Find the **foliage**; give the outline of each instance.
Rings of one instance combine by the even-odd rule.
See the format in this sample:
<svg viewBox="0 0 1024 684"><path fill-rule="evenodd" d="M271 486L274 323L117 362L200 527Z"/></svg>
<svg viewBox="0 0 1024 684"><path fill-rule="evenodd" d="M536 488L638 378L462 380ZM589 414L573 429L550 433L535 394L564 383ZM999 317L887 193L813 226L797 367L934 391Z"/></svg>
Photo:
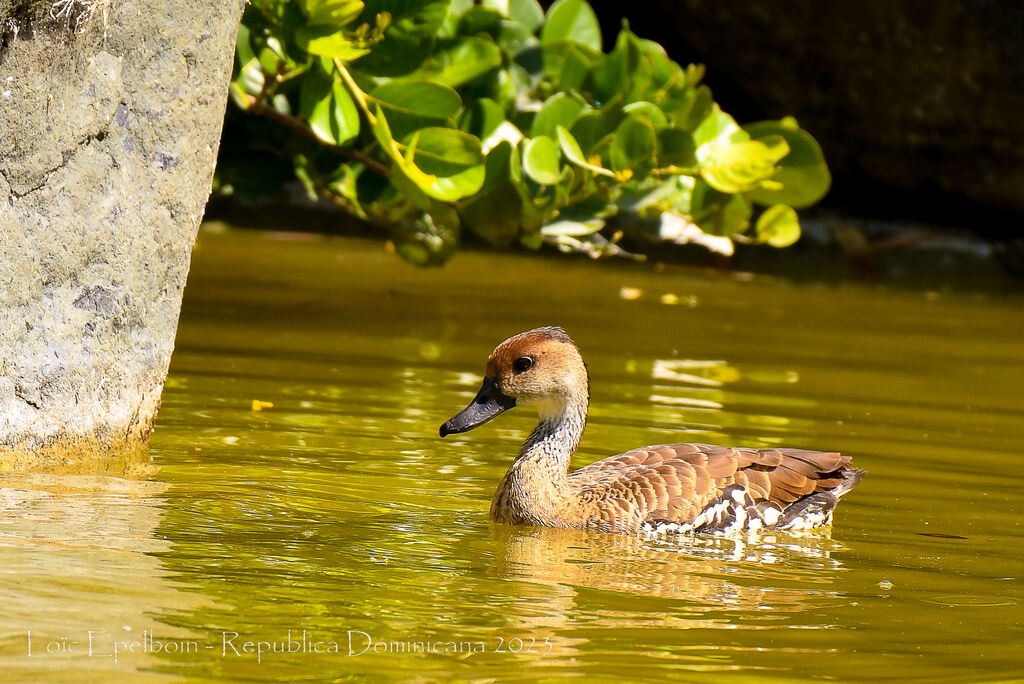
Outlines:
<svg viewBox="0 0 1024 684"><path fill-rule="evenodd" d="M533 0L255 0L247 10L239 38L231 96L240 109L269 119L315 143L288 149L296 174L312 197L326 197L362 218L389 229L401 255L418 264L442 263L456 249L461 231L469 230L496 246L518 242L535 249L545 242L596 256L625 253L616 243L624 230L654 239L701 243L730 252L733 240L755 241L781 247L794 243L801 232L795 210L820 200L831 182L818 145L792 118L740 126L714 103L700 66L675 64L658 44L637 37L624 26L611 52L603 53L598 19L585 0L556 0L546 12ZM753 221L755 204L767 208Z"/></svg>

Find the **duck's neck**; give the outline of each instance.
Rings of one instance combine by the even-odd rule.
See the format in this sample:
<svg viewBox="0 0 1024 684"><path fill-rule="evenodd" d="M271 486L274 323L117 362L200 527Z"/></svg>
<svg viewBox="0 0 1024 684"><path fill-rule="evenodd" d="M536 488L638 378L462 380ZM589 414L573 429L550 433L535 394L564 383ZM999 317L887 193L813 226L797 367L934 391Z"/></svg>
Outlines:
<svg viewBox="0 0 1024 684"><path fill-rule="evenodd" d="M542 408L539 422L523 445L514 465L519 464L535 467L539 466L553 475L557 474L564 477L568 470L572 456L578 447L586 424L587 412L587 401L585 397L572 399L565 404Z"/></svg>
<svg viewBox="0 0 1024 684"><path fill-rule="evenodd" d="M574 497L567 475L568 467L584 431L587 413L587 398L585 394L562 405L542 408L539 423L524 443L520 452L501 482L493 500L491 510L492 518L499 521L540 525L566 526L574 507Z"/></svg>

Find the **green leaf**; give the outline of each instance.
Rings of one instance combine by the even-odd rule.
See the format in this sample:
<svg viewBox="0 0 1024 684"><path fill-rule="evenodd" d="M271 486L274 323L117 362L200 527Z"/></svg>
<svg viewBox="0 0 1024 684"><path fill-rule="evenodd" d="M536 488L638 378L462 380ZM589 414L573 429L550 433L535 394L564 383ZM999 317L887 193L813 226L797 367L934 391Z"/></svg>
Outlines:
<svg viewBox="0 0 1024 684"><path fill-rule="evenodd" d="M334 88L335 84L334 78L318 65L311 68L302 82L299 101L299 116L306 120L317 137L325 142L335 145L339 143L337 135L341 129L349 130L350 126L346 113L341 111L336 112ZM355 125L358 132L358 114ZM344 119L339 126L338 117Z"/></svg>
<svg viewBox="0 0 1024 684"><path fill-rule="evenodd" d="M621 100L629 77L629 56L620 33L620 38L611 52L597 63L589 74L589 85L599 103L603 103L614 100Z"/></svg>
<svg viewBox="0 0 1024 684"><path fill-rule="evenodd" d="M235 52L236 63L240 66L245 64L257 57L252 47L251 38L251 31L245 23L240 25L236 41L236 54Z"/></svg>
<svg viewBox="0 0 1024 684"><path fill-rule="evenodd" d="M700 86L696 88L683 88L681 101L676 102L674 98L663 103L665 110L673 112L675 126L687 131L694 131L702 122L706 121L716 107L714 103L710 89L706 86Z"/></svg>
<svg viewBox="0 0 1024 684"><path fill-rule="evenodd" d="M348 39L345 31L337 29L333 26L313 26L309 27L300 27L295 34L296 41L300 47L310 54L350 61L368 54L370 50L355 43Z"/></svg>
<svg viewBox="0 0 1024 684"><path fill-rule="evenodd" d="M635 38L635 43L642 57L650 66L650 81L647 88L652 92L660 90L672 81L682 77L681 68L671 60L663 47L654 41L639 38Z"/></svg>
<svg viewBox="0 0 1024 684"><path fill-rule="evenodd" d="M450 0L365 0L365 9L359 20L374 26L378 13L387 12L392 16L391 23L385 32L386 39L409 43L416 43L433 35L442 24L448 13ZM394 49L398 46L389 45L389 49Z"/></svg>
<svg viewBox="0 0 1024 684"><path fill-rule="evenodd" d="M799 208L810 206L822 198L828 191L831 180L829 171L820 148L817 143L808 133L797 126L795 120L785 119L779 122L771 121L760 122L743 127L754 140L761 140L777 136L784 137L791 151L776 164L776 172L770 179L782 185L774 189L763 187L752 189L749 196L754 202L765 205L777 203Z"/></svg>
<svg viewBox="0 0 1024 684"><path fill-rule="evenodd" d="M480 190L481 193L489 191L502 184L512 182L512 157L515 152L515 146L506 141L501 141L487 154L485 162L485 181Z"/></svg>
<svg viewBox="0 0 1024 684"><path fill-rule="evenodd" d="M648 99L653 93L652 87L654 67L654 59L646 45L625 27L620 32L615 46L605 59L595 66L591 74L591 85L596 97L602 102L616 100L627 103ZM663 53L660 57L667 65L671 64Z"/></svg>
<svg viewBox="0 0 1024 684"><path fill-rule="evenodd" d="M505 110L490 98L479 98L468 103L458 117L458 128L484 140L494 132L505 120Z"/></svg>
<svg viewBox="0 0 1024 684"><path fill-rule="evenodd" d="M410 148L414 148L413 162L427 173L447 176L460 172L468 167L483 166L484 160L479 139L462 131L439 127L429 127L415 132L404 144ZM482 185L483 174L481 174L481 183L477 185L476 190Z"/></svg>
<svg viewBox="0 0 1024 684"><path fill-rule="evenodd" d="M556 135L556 128L560 125L569 129L584 111L586 106L583 102L564 92L559 92L547 99L534 119L531 129L531 136L546 136L553 139Z"/></svg>
<svg viewBox="0 0 1024 684"><path fill-rule="evenodd" d="M692 135L683 130L675 128L662 128L657 131L658 143L658 162L660 166L673 166L685 169L693 168L697 165L696 154L696 147Z"/></svg>
<svg viewBox="0 0 1024 684"><path fill-rule="evenodd" d="M265 80L264 74L258 59L254 57L240 68L239 74L235 81L245 93L256 96L260 95L263 91Z"/></svg>
<svg viewBox="0 0 1024 684"><path fill-rule="evenodd" d="M507 17L509 12L509 4L508 0L483 0L480 4L481 7L497 12L501 17Z"/></svg>
<svg viewBox="0 0 1024 684"><path fill-rule="evenodd" d="M601 51L601 33L596 15L587 2L583 0L556 0L549 9L547 15L547 20L541 32L541 40L543 44L551 44L563 41L573 41L596 51Z"/></svg>
<svg viewBox="0 0 1024 684"><path fill-rule="evenodd" d="M592 197L570 205L561 211L556 219L546 224L541 230L542 234L546 236L556 236L560 235L577 236L589 235L600 230L604 227L606 219L616 213L617 207L613 204L609 204L596 197Z"/></svg>
<svg viewBox="0 0 1024 684"><path fill-rule="evenodd" d="M752 211L751 203L744 194L724 194L710 187L706 182L698 181L693 191L691 203L694 222L707 234L729 237L747 231Z"/></svg>
<svg viewBox="0 0 1024 684"><path fill-rule="evenodd" d="M759 140L752 140L733 142L719 140L703 145L697 149L697 159L700 165L701 176L715 189L728 193L737 193L753 188L762 181L771 177L775 171L775 164L789 153L789 146L781 136L774 136Z"/></svg>
<svg viewBox="0 0 1024 684"><path fill-rule="evenodd" d="M650 209L652 213L661 213L666 210L679 191L677 184L677 177L671 177L667 180L653 181L649 178L647 182L635 186L631 185L629 189L625 189L616 200L620 213L630 212L638 214Z"/></svg>
<svg viewBox="0 0 1024 684"><path fill-rule="evenodd" d="M341 81L336 80L332 86L332 99L331 120L332 132L338 145L342 145L353 139L360 133L360 121L358 109L352 97Z"/></svg>
<svg viewBox="0 0 1024 684"><path fill-rule="evenodd" d="M439 49L417 70L415 76L428 77L432 80L454 88L459 87L482 76L488 72L501 66L502 60L500 48L490 39L477 37L461 37Z"/></svg>
<svg viewBox="0 0 1024 684"><path fill-rule="evenodd" d="M382 107L386 115L394 137L400 139L418 129L429 126L435 126L449 122L459 110L462 104L461 99L455 90L445 85L422 79L402 79L390 81L372 90L369 94L370 98Z"/></svg>
<svg viewBox="0 0 1024 684"><path fill-rule="evenodd" d="M421 67L426 59L432 54L436 43L431 37L423 40L410 39L406 40L390 39L383 42L353 64L358 71L366 75L390 78L405 77Z"/></svg>
<svg viewBox="0 0 1024 684"><path fill-rule="evenodd" d="M511 56L516 57L525 49L540 45L532 30L522 24L511 21L502 21L494 37L499 46Z"/></svg>
<svg viewBox="0 0 1024 684"><path fill-rule="evenodd" d="M466 200L459 210L463 224L475 233L494 245L505 245L514 240L519 232L522 219L522 205L521 198L512 181L511 174L511 159L515 149L507 142L502 142L488 154L486 162L486 176L484 184L479 192Z"/></svg>
<svg viewBox="0 0 1024 684"><path fill-rule="evenodd" d="M422 209L429 208L430 198L421 188L425 186L429 187L435 179L406 161L398 152L387 119L379 105L374 104L374 116L372 120L371 131L382 150L394 163L394 169L390 176L391 183L416 207Z"/></svg>
<svg viewBox="0 0 1024 684"><path fill-rule="evenodd" d="M693 133L695 144L699 147L712 142L726 142L748 140L750 136L741 129L732 117L721 110L718 106L714 105L710 113L700 124Z"/></svg>
<svg viewBox="0 0 1024 684"><path fill-rule="evenodd" d="M479 138L460 131L448 128L430 127L415 132L405 140L404 163L400 164L404 172L412 165L427 178L413 174L409 177L428 195L438 200L451 202L473 194L480 190L485 179L484 159Z"/></svg>
<svg viewBox="0 0 1024 684"><path fill-rule="evenodd" d="M653 125L646 116L628 116L617 128L612 142L609 161L612 169L616 171L632 170L642 166L652 167L657 145L657 138Z"/></svg>
<svg viewBox="0 0 1024 684"><path fill-rule="evenodd" d="M597 174L612 177L615 175L607 169L589 163L585 157L578 143L565 127L561 126L557 126L556 130L557 136L561 150L572 163Z"/></svg>
<svg viewBox="0 0 1024 684"><path fill-rule="evenodd" d="M474 6L460 16L457 29L459 35L466 36L473 36L479 33L487 33L493 36L498 32L504 16L503 12L496 9L482 6Z"/></svg>
<svg viewBox="0 0 1024 684"><path fill-rule="evenodd" d="M629 104L623 107L623 112L632 116L641 116L646 118L656 127L668 126L668 120L665 114L658 106L653 103L645 101L637 101Z"/></svg>
<svg viewBox="0 0 1024 684"><path fill-rule="evenodd" d="M531 31L534 31L544 23L544 12L537 0L508 0L508 14L509 18L523 25Z"/></svg>
<svg viewBox="0 0 1024 684"><path fill-rule="evenodd" d="M561 167L559 149L558 144L551 138L543 135L532 138L526 145L523 154L523 169L530 178L540 185L555 185L564 178L566 169Z"/></svg>
<svg viewBox="0 0 1024 684"><path fill-rule="evenodd" d="M301 0L302 8L308 18L310 26L327 25L337 28L344 26L352 21L361 14L364 8L364 0Z"/></svg>
<svg viewBox="0 0 1024 684"><path fill-rule="evenodd" d="M614 131L625 117L621 107L609 107L601 110L584 112L570 129L573 136L578 142L581 148L586 154L598 148L605 141L614 135Z"/></svg>
<svg viewBox="0 0 1024 684"><path fill-rule="evenodd" d="M779 204L771 206L763 212L756 222L755 229L758 241L766 243L774 247L788 247L799 239L801 231L796 211L791 207Z"/></svg>
<svg viewBox="0 0 1024 684"><path fill-rule="evenodd" d="M561 42L542 46L541 50L544 74L561 90L577 90L581 88L587 77L592 67L600 57L600 53L594 53L581 45L569 42Z"/></svg>
<svg viewBox="0 0 1024 684"><path fill-rule="evenodd" d="M450 118L462 107L461 99L454 89L431 81L418 79L403 79L390 81L372 90L369 94L372 99L381 104L386 113L397 111L427 118Z"/></svg>

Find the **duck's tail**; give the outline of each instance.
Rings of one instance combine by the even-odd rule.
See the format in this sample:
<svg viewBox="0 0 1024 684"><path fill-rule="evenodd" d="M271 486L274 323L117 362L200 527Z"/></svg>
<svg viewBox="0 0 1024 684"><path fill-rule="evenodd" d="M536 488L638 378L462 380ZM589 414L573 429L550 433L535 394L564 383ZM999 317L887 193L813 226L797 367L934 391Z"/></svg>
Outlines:
<svg viewBox="0 0 1024 684"><path fill-rule="evenodd" d="M853 488L864 477L865 471L851 468L844 468L842 482L830 490L819 492L805 496L786 507L781 517L774 527L778 529L806 529L831 524L833 511L839 499Z"/></svg>

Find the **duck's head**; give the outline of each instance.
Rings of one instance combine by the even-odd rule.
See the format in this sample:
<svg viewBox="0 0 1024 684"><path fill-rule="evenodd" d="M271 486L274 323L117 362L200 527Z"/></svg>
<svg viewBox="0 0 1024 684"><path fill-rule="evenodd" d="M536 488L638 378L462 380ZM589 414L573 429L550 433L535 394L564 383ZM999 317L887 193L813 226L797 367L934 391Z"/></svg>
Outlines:
<svg viewBox="0 0 1024 684"><path fill-rule="evenodd" d="M440 433L441 437L470 430L484 424L507 409L521 405L536 405L542 415L561 413L571 402L586 404L588 396L588 381L586 367L578 350L571 338L559 327L544 327L528 331L509 338L497 346L488 359L483 383L475 398L466 408L441 426Z"/></svg>

